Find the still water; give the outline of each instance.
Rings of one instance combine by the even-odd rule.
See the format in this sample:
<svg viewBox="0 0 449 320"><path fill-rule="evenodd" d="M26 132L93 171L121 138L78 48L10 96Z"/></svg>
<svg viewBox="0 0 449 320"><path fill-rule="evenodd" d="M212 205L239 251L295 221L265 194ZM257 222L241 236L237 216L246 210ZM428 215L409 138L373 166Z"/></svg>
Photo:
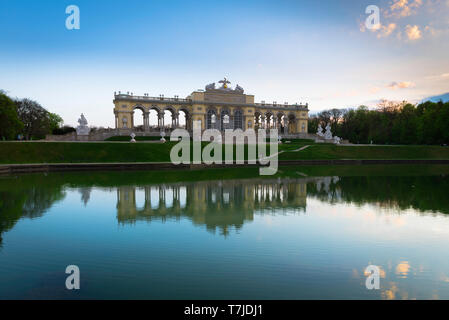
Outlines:
<svg viewBox="0 0 449 320"><path fill-rule="evenodd" d="M40 299L45 298L68 299L115 298L161 299L449 299L449 176L444 174L417 176L307 176L300 174L285 177L202 181L172 182L156 182L150 173L128 173L71 173L37 174L0 178L0 298ZM366 290L364 269L371 264L380 267L380 290ZM69 291L65 287L67 265L77 265L81 273L81 289Z"/></svg>

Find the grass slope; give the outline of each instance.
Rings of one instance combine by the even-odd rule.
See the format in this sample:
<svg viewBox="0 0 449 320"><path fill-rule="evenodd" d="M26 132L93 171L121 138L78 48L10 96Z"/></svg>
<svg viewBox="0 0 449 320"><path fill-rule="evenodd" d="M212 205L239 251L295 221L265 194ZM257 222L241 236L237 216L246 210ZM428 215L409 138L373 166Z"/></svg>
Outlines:
<svg viewBox="0 0 449 320"><path fill-rule="evenodd" d="M284 152L279 157L280 160L285 160L310 159L314 160L321 159L449 159L449 147L433 146L348 146L326 145L312 145L306 149L299 152Z"/></svg>
<svg viewBox="0 0 449 320"><path fill-rule="evenodd" d="M170 150L177 142L168 142L164 144L154 143L114 143L110 142L92 143L46 142L1 142L0 147L0 164L29 163L90 163L113 162L170 162ZM280 145L279 150L285 152L280 154L279 160L316 159L449 159L449 148L437 146L344 146L312 144L306 149L296 153L292 151L304 146L304 142ZM202 143L204 147L208 143Z"/></svg>

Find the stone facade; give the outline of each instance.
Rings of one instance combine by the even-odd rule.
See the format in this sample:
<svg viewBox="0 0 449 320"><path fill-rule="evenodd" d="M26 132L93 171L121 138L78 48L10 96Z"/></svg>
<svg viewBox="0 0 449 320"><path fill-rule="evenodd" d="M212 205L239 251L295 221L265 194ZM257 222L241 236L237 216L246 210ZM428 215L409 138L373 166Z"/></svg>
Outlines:
<svg viewBox="0 0 449 320"><path fill-rule="evenodd" d="M306 136L308 129L308 104L293 104L295 105L271 103L256 103L253 95L245 94L243 88L237 85L235 89L231 89L226 85L231 82L225 80L220 81L224 86L215 89L215 83L208 85L205 90L196 90L184 99L178 97L170 98L165 97L136 96L131 93L114 93L114 102L115 128L121 130L135 130L134 117L136 108L141 110L143 115L143 126L142 131L146 132L168 130L180 127L179 118L181 111L185 114L186 121L185 128L190 131L193 129L193 121L200 121L202 130L213 128L222 131L226 129L264 129L277 128L281 134ZM151 110L156 110L158 121L156 126L150 127L149 115ZM171 123L164 123L164 115L167 111L171 113Z"/></svg>

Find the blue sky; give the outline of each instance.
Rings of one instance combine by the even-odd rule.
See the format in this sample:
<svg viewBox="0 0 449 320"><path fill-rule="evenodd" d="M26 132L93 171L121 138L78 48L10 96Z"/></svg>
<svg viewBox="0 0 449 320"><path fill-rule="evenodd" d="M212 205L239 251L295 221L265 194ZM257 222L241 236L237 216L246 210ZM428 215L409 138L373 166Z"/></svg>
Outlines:
<svg viewBox="0 0 449 320"><path fill-rule="evenodd" d="M191 92L226 76L234 85L239 84L258 101L297 102L308 102L312 111L335 107L342 108L364 104L373 105L380 99L418 101L425 97L449 92L449 0L319 1L141 1L134 0L122 1L46 1L0 0L0 27L2 38L0 45L0 87L14 97L35 99L52 112L60 114L68 124L75 125L81 111L85 114L90 124L100 126L113 126L114 122L112 99L114 91L130 91L136 94L188 96ZM381 8L380 27L374 31L364 28L365 8L372 4ZM65 23L67 16L65 10L68 5L77 5L80 9L81 30L66 30Z"/></svg>

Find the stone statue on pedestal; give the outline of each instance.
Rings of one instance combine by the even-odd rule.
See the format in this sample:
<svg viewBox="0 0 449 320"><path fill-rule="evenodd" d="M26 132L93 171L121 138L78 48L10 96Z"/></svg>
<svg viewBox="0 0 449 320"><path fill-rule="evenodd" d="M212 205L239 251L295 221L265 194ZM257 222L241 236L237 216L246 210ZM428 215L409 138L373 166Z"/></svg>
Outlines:
<svg viewBox="0 0 449 320"><path fill-rule="evenodd" d="M332 134L330 124L327 124L326 127L326 131L324 135L324 138L327 140L331 140L332 138Z"/></svg>
<svg viewBox="0 0 449 320"><path fill-rule="evenodd" d="M78 120L79 125L76 129L77 135L89 135L90 131L90 129L87 125L88 123L86 119L82 113L81 116Z"/></svg>
<svg viewBox="0 0 449 320"><path fill-rule="evenodd" d="M324 135L323 133L323 129L320 123L318 126L317 135L321 137L325 136Z"/></svg>

